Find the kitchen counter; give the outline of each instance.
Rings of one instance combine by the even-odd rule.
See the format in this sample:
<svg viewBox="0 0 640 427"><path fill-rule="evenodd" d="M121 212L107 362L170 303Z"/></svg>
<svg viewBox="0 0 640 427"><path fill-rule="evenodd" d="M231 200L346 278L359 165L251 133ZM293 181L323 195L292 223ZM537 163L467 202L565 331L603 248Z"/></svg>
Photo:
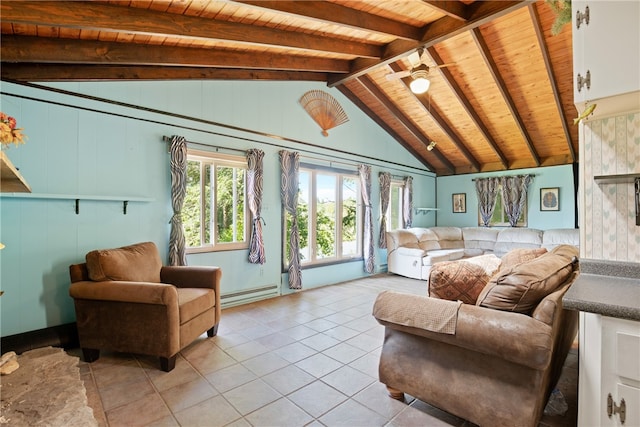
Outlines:
<svg viewBox="0 0 640 427"><path fill-rule="evenodd" d="M640 321L640 263L592 260L585 259L580 261L581 274L563 297L563 306L568 309L576 310L598 314L609 317Z"/></svg>

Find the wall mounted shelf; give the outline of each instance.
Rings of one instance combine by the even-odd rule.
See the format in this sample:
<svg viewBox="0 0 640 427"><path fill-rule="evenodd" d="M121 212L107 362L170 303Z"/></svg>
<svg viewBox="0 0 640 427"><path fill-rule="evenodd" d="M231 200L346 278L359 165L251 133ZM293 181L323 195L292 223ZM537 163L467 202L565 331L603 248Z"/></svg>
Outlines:
<svg viewBox="0 0 640 427"><path fill-rule="evenodd" d="M619 183L632 183L635 179L640 178L640 173L630 173L628 174L618 174L602 175L598 175L594 176L594 180L598 183L606 184Z"/></svg>
<svg viewBox="0 0 640 427"><path fill-rule="evenodd" d="M438 208L416 208L414 209L416 214L425 214L425 215L432 211L437 211L440 209Z"/></svg>
<svg viewBox="0 0 640 427"><path fill-rule="evenodd" d="M0 151L0 191L5 192L11 192L30 193L31 189L26 181L4 152Z"/></svg>
<svg viewBox="0 0 640 427"><path fill-rule="evenodd" d="M112 201L121 202L123 205L123 214L127 215L127 209L129 202L152 202L156 199L150 198L123 196L84 195L64 194L29 193L14 193L0 193L0 197L7 198L41 199L58 200L75 200L75 213L79 214L80 200L91 201Z"/></svg>

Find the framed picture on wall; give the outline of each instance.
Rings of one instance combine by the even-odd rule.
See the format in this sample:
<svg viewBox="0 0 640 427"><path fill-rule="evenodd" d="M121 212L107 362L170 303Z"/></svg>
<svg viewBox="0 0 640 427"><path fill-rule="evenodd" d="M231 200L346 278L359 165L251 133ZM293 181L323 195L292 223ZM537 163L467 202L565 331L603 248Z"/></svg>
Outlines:
<svg viewBox="0 0 640 427"><path fill-rule="evenodd" d="M452 195L452 209L453 213L465 213L466 211L466 193L456 193Z"/></svg>
<svg viewBox="0 0 640 427"><path fill-rule="evenodd" d="M540 211L559 211L559 187L552 187L550 188L540 188Z"/></svg>

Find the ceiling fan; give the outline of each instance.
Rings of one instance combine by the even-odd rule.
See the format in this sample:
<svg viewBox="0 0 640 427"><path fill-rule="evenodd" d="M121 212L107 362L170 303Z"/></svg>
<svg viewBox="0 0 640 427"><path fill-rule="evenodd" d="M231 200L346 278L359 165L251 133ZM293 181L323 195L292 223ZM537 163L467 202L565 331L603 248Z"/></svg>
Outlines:
<svg viewBox="0 0 640 427"><path fill-rule="evenodd" d="M412 80L409 85L412 92L416 94L421 94L427 92L430 86L430 82L427 77L431 69L446 67L453 64L433 65L429 66L424 63L422 58L425 50L421 48L410 54L407 58L411 64L411 69L403 71L395 72L386 75L387 80L395 80L411 76Z"/></svg>

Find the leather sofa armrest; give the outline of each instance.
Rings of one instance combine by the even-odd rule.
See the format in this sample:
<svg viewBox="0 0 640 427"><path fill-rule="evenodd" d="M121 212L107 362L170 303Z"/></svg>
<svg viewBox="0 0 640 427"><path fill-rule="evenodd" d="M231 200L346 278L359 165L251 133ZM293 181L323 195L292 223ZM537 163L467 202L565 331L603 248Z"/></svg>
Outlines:
<svg viewBox="0 0 640 427"><path fill-rule="evenodd" d="M374 306L374 315L380 324L392 329L453 345L500 358L535 369L544 369L550 363L553 344L552 327L527 315L490 309L462 303L458 311L456 327L453 335L431 331L417 327L404 326L376 316L376 312L383 311L379 304L392 304L394 307L384 307L384 312L430 311L434 304L433 298L417 295L412 295L397 293L400 298L391 297L392 292L386 292L386 297L379 295Z"/></svg>
<svg viewBox="0 0 640 427"><path fill-rule="evenodd" d="M99 282L89 281L81 281L70 284L69 292L70 296L75 299L122 302L129 303L139 303L172 306L178 307L178 297L176 287L169 284L146 282L106 281Z"/></svg>
<svg viewBox="0 0 640 427"><path fill-rule="evenodd" d="M217 295L219 292L222 270L218 267L194 266L162 266L160 274L162 283L168 283L180 288L207 288L214 289Z"/></svg>

